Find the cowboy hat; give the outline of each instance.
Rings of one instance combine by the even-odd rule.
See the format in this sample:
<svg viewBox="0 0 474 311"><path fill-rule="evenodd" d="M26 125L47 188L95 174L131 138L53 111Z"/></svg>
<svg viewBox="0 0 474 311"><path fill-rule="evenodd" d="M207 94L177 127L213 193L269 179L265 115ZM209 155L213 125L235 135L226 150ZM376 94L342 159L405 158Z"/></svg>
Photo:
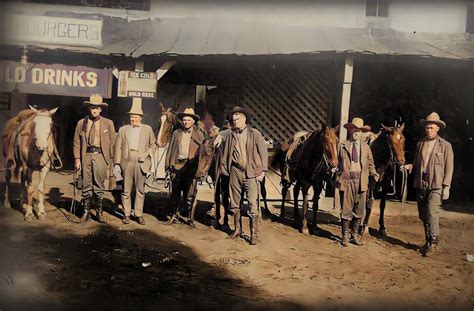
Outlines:
<svg viewBox="0 0 474 311"><path fill-rule="evenodd" d="M248 123L253 117L252 113L251 113L250 109L243 107L238 106L234 106L234 107L230 113L229 114L232 120L232 116L236 113L241 113L245 115Z"/></svg>
<svg viewBox="0 0 474 311"><path fill-rule="evenodd" d="M183 112L179 112L178 111L177 116L181 118L188 116L194 118L196 122L200 120L200 117L196 114L195 113L193 108L186 108Z"/></svg>
<svg viewBox="0 0 474 311"><path fill-rule="evenodd" d="M89 100L84 101L85 104L93 106L103 106L107 107L108 105L107 103L103 102L103 99L101 95L99 94L92 94L89 99Z"/></svg>
<svg viewBox="0 0 474 311"><path fill-rule="evenodd" d="M126 112L129 114L143 116L144 114L142 108L141 102L141 98L133 98L132 105L132 106L129 112Z"/></svg>
<svg viewBox="0 0 474 311"><path fill-rule="evenodd" d="M367 125L364 125L364 122L362 118L358 118L356 117L352 119L352 122L346 123L343 127L349 130L352 129L357 129L362 131L363 132L367 132L371 130L371 127Z"/></svg>
<svg viewBox="0 0 474 311"><path fill-rule="evenodd" d="M433 112L426 117L426 119L421 119L420 122L421 125L424 126L427 124L432 123L437 124L440 128L444 128L446 127L446 123L440 119L439 113Z"/></svg>

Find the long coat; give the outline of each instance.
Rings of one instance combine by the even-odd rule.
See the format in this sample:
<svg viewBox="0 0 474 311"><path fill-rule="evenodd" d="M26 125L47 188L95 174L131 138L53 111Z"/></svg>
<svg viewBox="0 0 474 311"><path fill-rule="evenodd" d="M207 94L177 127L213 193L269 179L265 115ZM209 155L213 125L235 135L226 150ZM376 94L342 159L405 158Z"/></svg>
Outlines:
<svg viewBox="0 0 474 311"><path fill-rule="evenodd" d="M189 148L188 157L189 165L197 168L199 159L199 149L204 141L206 137L205 132L199 127L193 124L193 130L191 136L190 144ZM178 161L179 149L179 145L183 133L183 129L178 129L173 132L169 147L167 152L165 166L167 168L174 167Z"/></svg>
<svg viewBox="0 0 474 311"><path fill-rule="evenodd" d="M111 120L101 116L99 122L100 135L101 145L101 151L107 164L107 165L111 166L114 152L115 138L116 136L114 124ZM86 128L84 125L84 121L88 118L86 118L79 120L76 126L74 135L73 148L74 158L83 160L85 156L87 147Z"/></svg>
<svg viewBox="0 0 474 311"><path fill-rule="evenodd" d="M452 179L454 167L454 155L452 147L450 143L442 138L438 137L428 163L429 173L429 184L428 182L429 189L440 189L444 186L450 187ZM414 178L415 188L422 188L421 154L422 151L423 141L417 142L416 152L413 165L415 169L415 180Z"/></svg>
<svg viewBox="0 0 474 311"><path fill-rule="evenodd" d="M247 163L246 174L248 178L254 178L259 176L268 170L268 151L262 135L257 129L248 126L247 129L248 133L246 151L247 149ZM230 176L230 174L232 163L232 154L236 144L236 140L233 133L225 140L222 157L221 166L221 171L223 175Z"/></svg>
<svg viewBox="0 0 474 311"><path fill-rule="evenodd" d="M143 171L149 171L151 168L151 162L146 160L154 156L154 151L156 147L156 141L154 133L150 125L142 124L140 129L138 149L138 159L139 161L147 163L149 167L145 168L141 166ZM117 137L115 144L115 154L114 163L119 165L124 169L130 157L129 138L131 133L132 125L125 125L120 128Z"/></svg>
<svg viewBox="0 0 474 311"><path fill-rule="evenodd" d="M336 179L336 186L339 190L343 191L347 191L348 181L352 178L350 177L351 155L351 151L349 146L352 146L347 141L341 144L338 157L339 159L338 175ZM374 162L372 153L370 147L364 142L360 142L360 162L361 166L360 187L360 191L363 192L368 190L369 176L373 176L377 175Z"/></svg>

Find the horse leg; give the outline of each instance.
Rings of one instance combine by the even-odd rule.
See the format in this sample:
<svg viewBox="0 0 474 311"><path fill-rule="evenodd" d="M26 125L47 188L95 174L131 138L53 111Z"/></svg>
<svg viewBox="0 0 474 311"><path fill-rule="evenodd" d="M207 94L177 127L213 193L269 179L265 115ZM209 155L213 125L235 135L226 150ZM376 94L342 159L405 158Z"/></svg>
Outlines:
<svg viewBox="0 0 474 311"><path fill-rule="evenodd" d="M301 232L306 235L309 235L309 231L307 223L307 215L309 203L308 200L308 196L309 186L306 186L306 185L302 188L303 198L303 212L301 221Z"/></svg>
<svg viewBox="0 0 474 311"><path fill-rule="evenodd" d="M299 211L298 200L299 194L301 187L301 185L299 181L298 180L294 187L293 191L294 199L294 219L295 221L299 220Z"/></svg>
<svg viewBox="0 0 474 311"><path fill-rule="evenodd" d="M285 208L285 203L287 194L289 189L287 184L286 183L282 183L282 200L280 210L280 218L283 219L285 218L286 211Z"/></svg>
<svg viewBox="0 0 474 311"><path fill-rule="evenodd" d="M33 200L34 188L32 182L33 184L33 172L29 169L27 169L25 174L26 176L26 181L27 199L27 203L25 207L26 208L26 212L24 218L25 221L32 221L34 217L33 212Z"/></svg>
<svg viewBox="0 0 474 311"><path fill-rule="evenodd" d="M313 188L314 189L313 204L312 209L313 207L313 213L312 226L315 231L318 231L318 215L319 203L319 199L322 189L322 185L314 185Z"/></svg>
<svg viewBox="0 0 474 311"><path fill-rule="evenodd" d="M5 189L4 200L4 204L3 204L5 208L11 208L11 203L9 195L9 190L10 182L12 174L10 169L8 168L6 168L5 173Z"/></svg>
<svg viewBox="0 0 474 311"><path fill-rule="evenodd" d="M38 186L38 216L39 220L43 220L46 218L46 214L44 204L44 189L46 176L49 170L49 166L44 166L41 170Z"/></svg>
<svg viewBox="0 0 474 311"><path fill-rule="evenodd" d="M266 177L264 177L262 181L260 183L260 190L261 196L263 200L264 205L262 214L267 216L271 216L272 214L268 207L267 200L267 193L265 185Z"/></svg>
<svg viewBox="0 0 474 311"><path fill-rule="evenodd" d="M379 234L384 238L388 237L387 236L386 227L385 229L384 220L384 215L386 204L386 198L387 192L384 188L381 193L380 208L379 227Z"/></svg>
<svg viewBox="0 0 474 311"><path fill-rule="evenodd" d="M364 236L366 229L367 231L369 220L371 215L373 203L373 188L369 186L369 187L366 200L366 204L365 215L362 226L360 227L359 234L362 236Z"/></svg>

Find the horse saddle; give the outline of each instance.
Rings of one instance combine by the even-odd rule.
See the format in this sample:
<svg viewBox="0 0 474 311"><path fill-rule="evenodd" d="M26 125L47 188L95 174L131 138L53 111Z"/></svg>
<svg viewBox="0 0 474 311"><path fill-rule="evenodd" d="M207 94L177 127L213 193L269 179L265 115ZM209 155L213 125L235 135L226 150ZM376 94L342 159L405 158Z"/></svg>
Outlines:
<svg viewBox="0 0 474 311"><path fill-rule="evenodd" d="M311 133L309 132L299 132L297 133L296 133L292 140L293 140L290 145L287 153L286 160L287 163L290 167L295 165L300 159L303 153L304 145L304 143L307 139Z"/></svg>

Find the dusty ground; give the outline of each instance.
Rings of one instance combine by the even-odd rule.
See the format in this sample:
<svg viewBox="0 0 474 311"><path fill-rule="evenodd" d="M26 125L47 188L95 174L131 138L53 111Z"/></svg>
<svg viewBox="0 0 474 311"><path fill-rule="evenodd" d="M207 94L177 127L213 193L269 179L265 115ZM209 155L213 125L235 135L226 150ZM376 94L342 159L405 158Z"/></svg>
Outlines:
<svg viewBox="0 0 474 311"><path fill-rule="evenodd" d="M210 191L201 191L197 230L183 224L166 226L161 219L160 197L149 197L148 201L154 208L147 208L146 227L137 224L121 225L120 214L108 201L107 226L91 221L86 224L77 224L78 218L68 212L72 194L66 180L55 179L57 184L49 184L46 209L48 213L47 220L25 223L20 210L0 207L1 230L0 285L0 310L65 309L121 309L142 308L151 309L200 309L207 308L241 310L270 308L304 310L316 307L324 309L380 309L397 310L429 309L474 310L474 263L467 262L465 252L474 254L474 218L473 209L441 211L441 250L431 258L422 258L418 249L423 243L423 235L414 204L389 203L386 220L390 238L383 240L376 235L378 211L376 206L371 222L371 234L366 238L367 246L343 248L337 243L340 230L336 211L332 210L329 198L324 200L321 214L321 235L304 236L293 228L290 218L282 223L268 219L262 222L261 244L252 247L243 240L233 241L226 239L226 233L207 227L205 211ZM244 231L249 232L246 222ZM142 263L151 263L147 268Z"/></svg>

